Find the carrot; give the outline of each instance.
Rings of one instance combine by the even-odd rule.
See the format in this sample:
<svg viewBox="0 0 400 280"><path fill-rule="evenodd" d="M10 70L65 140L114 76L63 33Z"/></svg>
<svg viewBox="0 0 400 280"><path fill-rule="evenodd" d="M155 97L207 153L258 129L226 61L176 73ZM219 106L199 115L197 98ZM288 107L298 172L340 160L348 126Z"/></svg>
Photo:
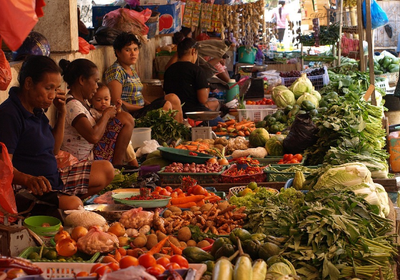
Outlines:
<svg viewBox="0 0 400 280"><path fill-rule="evenodd" d="M202 199L204 199L205 196L203 195L193 195L191 196L190 196L174 198L171 199L171 202L173 205L186 203L189 202L196 202Z"/></svg>
<svg viewBox="0 0 400 280"><path fill-rule="evenodd" d="M233 119L230 120L226 121L225 122L225 123L227 126L235 124L237 122Z"/></svg>
<svg viewBox="0 0 400 280"><path fill-rule="evenodd" d="M160 252L163 247L168 240L169 238L168 236L166 237L159 242L152 248L147 252L151 254L153 255Z"/></svg>
<svg viewBox="0 0 400 280"><path fill-rule="evenodd" d="M197 151L197 146L188 145L186 146L187 150L192 151Z"/></svg>
<svg viewBox="0 0 400 280"><path fill-rule="evenodd" d="M215 131L217 128L217 126L212 126L212 130Z"/></svg>
<svg viewBox="0 0 400 280"><path fill-rule="evenodd" d="M174 204L174 206L176 206L180 208L189 208L193 206L196 206L197 205L196 202L188 202L186 203L178 204Z"/></svg>
<svg viewBox="0 0 400 280"><path fill-rule="evenodd" d="M175 255L182 255L182 249L178 247L175 245L170 241L170 245L172 250Z"/></svg>
<svg viewBox="0 0 400 280"><path fill-rule="evenodd" d="M222 132L215 132L215 134L220 136L224 136L228 135L228 132L224 131Z"/></svg>

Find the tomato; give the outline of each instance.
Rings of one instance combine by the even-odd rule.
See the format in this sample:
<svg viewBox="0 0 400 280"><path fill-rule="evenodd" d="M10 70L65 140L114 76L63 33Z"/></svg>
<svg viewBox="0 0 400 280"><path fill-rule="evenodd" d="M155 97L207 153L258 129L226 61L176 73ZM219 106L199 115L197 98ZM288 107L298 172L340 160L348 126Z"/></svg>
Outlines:
<svg viewBox="0 0 400 280"><path fill-rule="evenodd" d="M175 262L176 263L182 268L188 268L189 264L187 260L183 256L179 255L174 255L170 258L170 262L173 263Z"/></svg>
<svg viewBox="0 0 400 280"><path fill-rule="evenodd" d="M77 272L76 277L85 277L89 276L89 273L85 271L82 271L78 273Z"/></svg>
<svg viewBox="0 0 400 280"><path fill-rule="evenodd" d="M178 197L178 193L176 192L172 192L170 196L172 197L170 198L177 198Z"/></svg>
<svg viewBox="0 0 400 280"><path fill-rule="evenodd" d="M163 189L161 188L163 187L157 186L156 187L154 190L154 191L159 192Z"/></svg>
<svg viewBox="0 0 400 280"><path fill-rule="evenodd" d="M128 255L123 257L122 257L119 263L119 265L121 269L126 268L132 266L137 266L139 263L138 259L135 257Z"/></svg>
<svg viewBox="0 0 400 280"><path fill-rule="evenodd" d="M141 255L140 255L138 259L140 265L141 265L146 268L151 267L157 264L156 260L152 254L146 253Z"/></svg>
<svg viewBox="0 0 400 280"><path fill-rule="evenodd" d="M169 258L167 257L162 257L158 258L156 262L161 265L165 268L166 268L166 267L170 262Z"/></svg>
<svg viewBox="0 0 400 280"><path fill-rule="evenodd" d="M173 270L177 269L181 269L180 265L174 262L170 262L172 263L167 264L166 269L171 270L171 269Z"/></svg>
<svg viewBox="0 0 400 280"><path fill-rule="evenodd" d="M93 273L100 267L105 265L102 263L98 263L93 266L92 267L90 271L90 273Z"/></svg>
<svg viewBox="0 0 400 280"><path fill-rule="evenodd" d="M166 190L167 189L163 189L158 193L161 195L170 196L171 194L172 193Z"/></svg>
<svg viewBox="0 0 400 280"><path fill-rule="evenodd" d="M295 154L294 156L300 163L302 161L303 157L301 154Z"/></svg>
<svg viewBox="0 0 400 280"><path fill-rule="evenodd" d="M173 191L172 187L168 186L166 186L165 189L169 192L173 192Z"/></svg>
<svg viewBox="0 0 400 280"><path fill-rule="evenodd" d="M108 266L113 270L111 271L116 271L120 269L120 267L118 263L117 263L111 262L113 263L109 263Z"/></svg>
<svg viewBox="0 0 400 280"><path fill-rule="evenodd" d="M293 158L293 154L284 154L283 159L285 161L289 161Z"/></svg>
<svg viewBox="0 0 400 280"><path fill-rule="evenodd" d="M160 275L164 273L165 269L162 265L158 264L155 265L147 268L146 271L147 272L152 275L156 276Z"/></svg>
<svg viewBox="0 0 400 280"><path fill-rule="evenodd" d="M287 163L296 164L300 162L295 158L292 159Z"/></svg>
<svg viewBox="0 0 400 280"><path fill-rule="evenodd" d="M196 195L204 195L208 193L208 191L206 189L199 185L197 185L193 187L193 191L192 193Z"/></svg>
<svg viewBox="0 0 400 280"><path fill-rule="evenodd" d="M99 276L103 276L105 274L109 273L113 271L110 267L111 266L105 265L104 265L100 267L95 270L95 271Z"/></svg>

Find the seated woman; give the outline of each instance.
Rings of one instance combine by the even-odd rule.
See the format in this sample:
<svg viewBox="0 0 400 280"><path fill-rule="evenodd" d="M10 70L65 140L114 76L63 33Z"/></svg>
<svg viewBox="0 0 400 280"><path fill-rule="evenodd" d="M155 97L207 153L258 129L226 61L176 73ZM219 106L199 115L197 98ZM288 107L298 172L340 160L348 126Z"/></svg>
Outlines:
<svg viewBox="0 0 400 280"><path fill-rule="evenodd" d="M178 54L178 61L171 65L166 71L164 77L164 91L167 93L175 93L180 99L183 105L183 112L206 111L211 111L208 104L209 90L208 82L201 67L195 64L198 57L198 52L196 48L196 41L191 38L187 38L178 44L177 52ZM212 126L218 125L218 122L223 122L222 117L217 117L216 119L209 121L209 125Z"/></svg>
<svg viewBox="0 0 400 280"><path fill-rule="evenodd" d="M132 116L125 112L117 112L117 107L113 106L105 109L103 114L97 122L90 112L90 108L87 101L91 99L98 89L98 83L100 76L97 66L89 60L85 59L77 59L71 62L63 59L59 63L63 71L64 81L68 84L69 91L66 97L67 117L66 115L65 132L61 149L70 153L80 160L103 159L111 161L115 165L123 165L126 149L131 139L134 123ZM104 140L104 146L111 147L98 153L96 159L93 154L93 150L94 144ZM111 133L105 135L106 131Z"/></svg>
<svg viewBox="0 0 400 280"><path fill-rule="evenodd" d="M53 206L63 210L75 209L83 205L81 199L97 193L108 185L114 177L114 168L108 161L91 161L81 162L63 169L57 169L57 164L55 156L59 152L63 136L66 112L65 101L65 94L60 88L62 80L61 70L51 58L44 56L30 56L23 63L18 76L19 87L11 87L9 97L0 106L0 141L6 145L14 167L14 174L13 183L14 187L24 194L23 197L31 196L33 200L37 200L47 203L47 207ZM49 118L44 114L53 103L57 109L58 117L53 128L49 125ZM18 212L26 210L19 208L21 204L17 194Z"/></svg>
<svg viewBox="0 0 400 280"><path fill-rule="evenodd" d="M123 32L117 36L113 44L114 49L117 59L105 72L105 81L110 89L113 104L116 104L118 98L122 100L122 107L127 111L131 113L134 118L139 118L145 115L148 111L161 108L167 111L171 109L179 111L174 118L179 122L183 122L181 103L178 97L174 94L167 94L165 97L157 99L150 103L146 101L141 93L143 86L137 73L135 70L134 65L137 61L141 44L134 34L127 32Z"/></svg>

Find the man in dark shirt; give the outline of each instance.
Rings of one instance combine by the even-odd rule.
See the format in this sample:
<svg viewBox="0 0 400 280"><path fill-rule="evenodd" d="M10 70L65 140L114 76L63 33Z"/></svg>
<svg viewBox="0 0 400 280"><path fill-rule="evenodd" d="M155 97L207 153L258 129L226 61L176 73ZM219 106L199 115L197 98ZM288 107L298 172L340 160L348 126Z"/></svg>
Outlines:
<svg viewBox="0 0 400 280"><path fill-rule="evenodd" d="M183 105L182 109L184 114L187 112L204 111L210 111L207 105L209 94L209 87L208 82L204 73L200 66L196 65L196 63L198 56L197 44L195 40L191 38L186 38L178 44L177 52L178 54L178 61L172 64L166 71L164 75L164 90L166 94L175 93L180 99ZM208 123L211 127L223 121L221 117L218 117Z"/></svg>

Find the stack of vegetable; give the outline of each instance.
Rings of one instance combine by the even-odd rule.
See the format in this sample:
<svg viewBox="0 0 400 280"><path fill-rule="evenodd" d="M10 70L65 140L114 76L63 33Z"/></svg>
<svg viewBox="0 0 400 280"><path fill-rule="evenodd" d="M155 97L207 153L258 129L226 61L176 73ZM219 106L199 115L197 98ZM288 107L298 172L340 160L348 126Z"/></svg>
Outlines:
<svg viewBox="0 0 400 280"><path fill-rule="evenodd" d="M377 76L378 75L385 73L398 73L399 71L399 66L400 60L399 58L394 56L387 52L384 53L386 54L382 56L374 57L374 72Z"/></svg>
<svg viewBox="0 0 400 280"><path fill-rule="evenodd" d="M394 236L390 235L393 230L392 221L380 216L377 207L371 205L361 197L351 192L328 189L314 190L304 194L291 188L282 190L279 194L266 196L263 200L259 200L259 205L248 204L248 223L244 224L244 229L251 229L254 234L258 233L278 237L273 240L278 242L277 246L269 245L270 248L275 247L274 251L268 250L277 254L270 259L283 257L292 263L298 275L305 279L349 279L355 277L363 279L370 279L382 273L382 279L395 279L391 267L397 254Z"/></svg>
<svg viewBox="0 0 400 280"><path fill-rule="evenodd" d="M365 164L372 173L372 178L387 178L388 172L388 166L387 162L388 154L383 148L386 143L386 133L382 126L381 120L383 115L383 107L373 105L363 99L363 95L368 87L369 83L368 79L362 74L358 72L338 80L333 76L332 82L326 90L338 89L342 96L333 91L324 94L320 102L323 107L318 119L313 119L319 130L317 143L306 150L307 160L309 165L327 164L336 165L352 162L361 162Z"/></svg>

